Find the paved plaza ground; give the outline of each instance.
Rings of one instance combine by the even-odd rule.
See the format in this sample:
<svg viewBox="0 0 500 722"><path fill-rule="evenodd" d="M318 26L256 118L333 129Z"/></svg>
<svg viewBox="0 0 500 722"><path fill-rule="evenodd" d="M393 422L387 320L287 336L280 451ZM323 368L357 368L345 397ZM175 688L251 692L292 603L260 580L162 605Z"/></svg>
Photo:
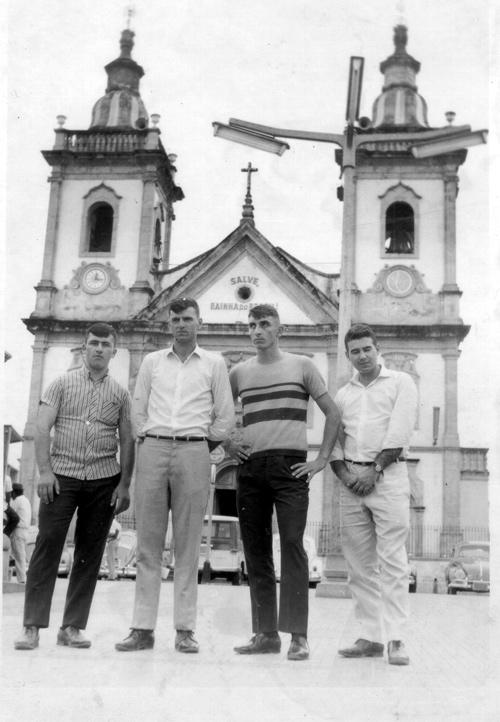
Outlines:
<svg viewBox="0 0 500 722"><path fill-rule="evenodd" d="M285 658L290 636L284 635L281 655L237 656L232 647L250 638L248 586L234 587L224 582L200 586L197 636L202 651L197 655L181 655L173 649L172 608L172 581L163 582L155 649L133 653L117 653L113 644L127 635L133 601L134 581L99 582L86 635L93 641L90 650L79 650L56 646L56 634L61 618L67 580L57 580L50 629L41 631L40 647L33 651L15 651L12 644L21 629L23 593L3 594L1 721L121 722L318 722L336 720L348 722L377 722L411 720L469 722L495 722L500 719L500 685L496 623L489 618L489 597L474 594L453 596L430 594L410 594L411 614L406 642L412 660L409 667L388 666L386 659L344 659L337 655L338 647L352 643L358 634L350 600L315 596L310 590L310 661L293 663Z"/></svg>

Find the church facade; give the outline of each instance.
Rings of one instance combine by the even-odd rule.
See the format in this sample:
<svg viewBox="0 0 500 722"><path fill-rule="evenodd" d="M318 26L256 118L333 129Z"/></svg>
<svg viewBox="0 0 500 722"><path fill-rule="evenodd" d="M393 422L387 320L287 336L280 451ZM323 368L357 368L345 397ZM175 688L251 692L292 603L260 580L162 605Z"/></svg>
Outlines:
<svg viewBox="0 0 500 722"><path fill-rule="evenodd" d="M247 312L253 304L273 303L286 329L281 344L286 351L308 355L319 368L333 396L336 389L337 357L344 352L342 339L337 338L339 275L321 273L273 245L256 227L252 202L250 168L241 217L233 232L201 255L173 268L169 263L174 204L184 198L176 179L175 156L165 153L156 116L149 117L138 88L144 71L132 58L133 31L122 32L120 56L105 67L108 81L105 95L96 102L88 130L67 130L61 117L53 148L42 153L51 168L49 205L42 275L36 290L36 307L25 323L35 338L28 418L25 430L20 475L28 494L36 505L33 432L41 390L57 375L81 364L80 347L85 329L95 319L110 322L118 332L118 351L111 368L114 377L132 391L143 355L167 345L167 303L178 295L197 298L203 320L199 344L223 355L229 367L253 354L246 331ZM420 65L406 50L406 29L398 25L394 36L395 52L380 65L385 85L362 132L384 133L385 138L358 148L355 172L355 237L349 260L354 292L353 320L369 323L378 334L385 365L409 372L419 390L419 411L409 462L412 490L412 522L417 530L429 525L440 529L442 551L466 527L488 527L486 449L461 449L457 424L457 368L461 345L469 330L459 315L460 290L457 284L455 211L459 167L466 159L466 150L419 159L413 157L403 134L429 130L425 100L418 94L415 81ZM331 530L330 549L338 546L338 483L328 467L312 483L309 519ZM229 458L218 464L214 512L234 514L236 467ZM324 417L311 402L308 418L308 442L311 453L320 446Z"/></svg>

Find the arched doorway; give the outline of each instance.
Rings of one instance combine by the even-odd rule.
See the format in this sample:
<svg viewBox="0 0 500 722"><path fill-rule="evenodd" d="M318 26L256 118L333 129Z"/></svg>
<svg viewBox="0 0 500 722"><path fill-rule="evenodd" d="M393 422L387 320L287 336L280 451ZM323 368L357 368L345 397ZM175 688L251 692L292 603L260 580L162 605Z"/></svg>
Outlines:
<svg viewBox="0 0 500 722"><path fill-rule="evenodd" d="M236 499L237 464L231 460L226 460L218 467L216 478L214 500L212 512L215 514L229 516L237 516Z"/></svg>

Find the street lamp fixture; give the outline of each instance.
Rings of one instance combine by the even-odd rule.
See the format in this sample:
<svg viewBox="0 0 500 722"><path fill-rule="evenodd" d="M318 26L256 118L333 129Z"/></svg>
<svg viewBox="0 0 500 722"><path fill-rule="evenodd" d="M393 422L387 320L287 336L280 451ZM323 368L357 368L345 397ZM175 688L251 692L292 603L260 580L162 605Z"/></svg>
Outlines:
<svg viewBox="0 0 500 722"><path fill-rule="evenodd" d="M411 149L412 155L416 158L423 158L451 152L473 146L486 143L487 141L488 131L483 129L478 131L464 133L443 138L438 138L419 144L413 145Z"/></svg>
<svg viewBox="0 0 500 722"><path fill-rule="evenodd" d="M228 125L217 122L212 123L214 130L214 135L222 138L258 149L273 153L280 156L291 147L286 143L276 139L273 135L267 133L255 131L238 125L231 120Z"/></svg>

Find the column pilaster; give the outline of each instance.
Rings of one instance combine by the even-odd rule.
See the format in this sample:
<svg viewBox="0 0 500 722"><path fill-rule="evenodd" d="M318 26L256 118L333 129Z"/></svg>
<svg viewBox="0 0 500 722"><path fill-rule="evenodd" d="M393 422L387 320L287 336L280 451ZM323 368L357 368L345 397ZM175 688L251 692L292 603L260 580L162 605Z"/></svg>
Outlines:
<svg viewBox="0 0 500 722"><path fill-rule="evenodd" d="M63 176L60 171L54 171L49 178L50 186L48 215L46 229L44 252L42 268L42 277L39 283L35 288L37 294L34 315L40 317L44 317L52 315L52 302L56 289L54 278L55 261L57 252L59 223Z"/></svg>
<svg viewBox="0 0 500 722"><path fill-rule="evenodd" d="M151 269L152 257L152 249L154 214L155 182L156 176L152 171L143 178L143 187L140 224L136 281L130 289L131 294L134 294L131 299L132 306L131 312L136 313L147 305L154 291L150 284L149 278Z"/></svg>
<svg viewBox="0 0 500 722"><path fill-rule="evenodd" d="M48 349L48 338L45 332L36 336L33 348L33 356L29 400L28 414L23 436L20 470L20 479L25 489L25 493L31 504L33 517L37 516L39 501L36 491L36 484L38 477L38 473L35 456L34 441L35 428L43 382L46 353Z"/></svg>
<svg viewBox="0 0 500 722"><path fill-rule="evenodd" d="M443 467L442 471L443 485L443 508L441 549L442 553L448 553L457 540L460 526L460 491L461 469L461 454L458 430L457 416L458 406L457 400L458 386L457 372L460 353L458 349L451 349L443 351L444 367L445 395L444 424L442 445L443 447Z"/></svg>

